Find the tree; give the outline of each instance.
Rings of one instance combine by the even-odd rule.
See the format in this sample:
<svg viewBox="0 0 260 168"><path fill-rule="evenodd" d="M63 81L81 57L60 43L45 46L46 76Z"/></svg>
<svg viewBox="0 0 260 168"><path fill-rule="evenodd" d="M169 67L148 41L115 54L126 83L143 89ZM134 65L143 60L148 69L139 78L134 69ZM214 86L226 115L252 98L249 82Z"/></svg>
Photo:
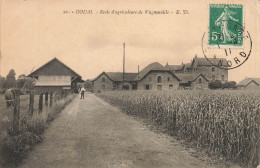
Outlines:
<svg viewBox="0 0 260 168"><path fill-rule="evenodd" d="M93 92L94 91L93 88L92 82L90 80L86 80L84 84L85 89L90 92Z"/></svg>
<svg viewBox="0 0 260 168"><path fill-rule="evenodd" d="M228 81L230 82L225 82L222 87L222 88L235 89L236 87L236 82L234 81Z"/></svg>
<svg viewBox="0 0 260 168"><path fill-rule="evenodd" d="M5 77L0 76L0 89L5 89L6 86L6 82Z"/></svg>
<svg viewBox="0 0 260 168"><path fill-rule="evenodd" d="M212 89L217 89L222 88L222 82L219 80L215 80L217 81L213 81L209 83L209 88Z"/></svg>
<svg viewBox="0 0 260 168"><path fill-rule="evenodd" d="M8 72L10 73L6 76L6 88L13 88L17 87L17 82L15 78L16 73L15 73L14 69L12 69Z"/></svg>
<svg viewBox="0 0 260 168"><path fill-rule="evenodd" d="M17 85L19 89L23 88L25 84L26 82L27 84L26 79L27 81L27 76L24 74L23 74L19 76L17 80Z"/></svg>
<svg viewBox="0 0 260 168"><path fill-rule="evenodd" d="M34 89L34 85L36 82L37 81L33 78L28 77L24 74L23 74L19 76L17 80L17 85L19 89L33 90Z"/></svg>

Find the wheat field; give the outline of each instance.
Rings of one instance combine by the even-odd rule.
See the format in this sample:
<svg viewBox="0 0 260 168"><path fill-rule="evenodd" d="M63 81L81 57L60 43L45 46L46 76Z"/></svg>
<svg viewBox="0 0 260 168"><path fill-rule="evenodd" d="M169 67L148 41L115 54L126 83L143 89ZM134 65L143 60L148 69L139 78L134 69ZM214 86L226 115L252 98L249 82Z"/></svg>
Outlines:
<svg viewBox="0 0 260 168"><path fill-rule="evenodd" d="M227 159L233 161L238 162L249 167L255 167L258 163L258 147L260 134L259 130L260 122L260 91L251 92L249 91L223 90L211 91L130 91L106 92L97 95L109 103L120 108L124 112L131 115L135 115L147 119L157 125L163 126L167 131L169 133L194 145L205 149L215 154L223 156Z"/></svg>

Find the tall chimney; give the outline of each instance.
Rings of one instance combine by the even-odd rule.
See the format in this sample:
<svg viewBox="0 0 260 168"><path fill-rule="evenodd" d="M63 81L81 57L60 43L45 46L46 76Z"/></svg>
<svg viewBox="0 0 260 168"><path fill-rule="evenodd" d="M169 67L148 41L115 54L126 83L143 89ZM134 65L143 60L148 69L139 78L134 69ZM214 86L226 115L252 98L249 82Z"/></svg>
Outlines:
<svg viewBox="0 0 260 168"><path fill-rule="evenodd" d="M123 43L123 83L125 80L125 43Z"/></svg>
<svg viewBox="0 0 260 168"><path fill-rule="evenodd" d="M139 64L138 66L138 81L139 79Z"/></svg>

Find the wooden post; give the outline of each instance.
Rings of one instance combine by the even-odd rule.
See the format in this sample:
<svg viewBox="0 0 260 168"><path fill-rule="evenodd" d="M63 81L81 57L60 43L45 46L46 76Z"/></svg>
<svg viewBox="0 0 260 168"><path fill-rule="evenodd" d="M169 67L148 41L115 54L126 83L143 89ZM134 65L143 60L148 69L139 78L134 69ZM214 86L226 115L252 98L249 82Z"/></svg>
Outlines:
<svg viewBox="0 0 260 168"><path fill-rule="evenodd" d="M42 92L39 96L39 109L38 107L40 113L41 111L42 113L43 100L43 95Z"/></svg>
<svg viewBox="0 0 260 168"><path fill-rule="evenodd" d="M33 116L33 112L34 102L34 93L30 93L30 97L29 108L29 115L32 116Z"/></svg>
<svg viewBox="0 0 260 168"><path fill-rule="evenodd" d="M45 95L45 106L48 107L48 92L46 92Z"/></svg>
<svg viewBox="0 0 260 168"><path fill-rule="evenodd" d="M54 103L58 102L57 101L57 92L54 92Z"/></svg>
<svg viewBox="0 0 260 168"><path fill-rule="evenodd" d="M50 107L52 107L53 103L53 92L51 92L50 95Z"/></svg>
<svg viewBox="0 0 260 168"><path fill-rule="evenodd" d="M58 92L57 95L59 101L61 98L61 92Z"/></svg>
<svg viewBox="0 0 260 168"><path fill-rule="evenodd" d="M257 146L257 150L258 160L258 164L257 168L260 168L260 136L258 142Z"/></svg>
<svg viewBox="0 0 260 168"><path fill-rule="evenodd" d="M61 99L65 98L64 97L64 93L65 92L61 91Z"/></svg>
<svg viewBox="0 0 260 168"><path fill-rule="evenodd" d="M20 108L20 98L18 94L15 98L14 102L14 106L13 121L13 131L16 132L18 131L19 127L19 122Z"/></svg>

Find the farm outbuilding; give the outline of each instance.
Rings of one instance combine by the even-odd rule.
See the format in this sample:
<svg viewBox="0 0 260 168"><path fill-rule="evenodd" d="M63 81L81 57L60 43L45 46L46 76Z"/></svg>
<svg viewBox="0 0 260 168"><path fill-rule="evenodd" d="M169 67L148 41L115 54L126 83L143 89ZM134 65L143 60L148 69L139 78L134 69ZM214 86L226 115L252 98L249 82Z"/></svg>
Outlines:
<svg viewBox="0 0 260 168"><path fill-rule="evenodd" d="M94 88L94 92L100 92L116 90L136 90L137 88L137 83L136 79L137 73L124 73L124 76L122 72L103 72L99 75L93 80L92 81Z"/></svg>
<svg viewBox="0 0 260 168"><path fill-rule="evenodd" d="M239 89L250 90L260 90L260 78L245 78L244 80L240 81L237 85L237 86Z"/></svg>
<svg viewBox="0 0 260 168"><path fill-rule="evenodd" d="M69 67L63 63L55 57L55 58L51 60L34 71L28 75L28 76L36 79L37 81L35 85L35 93L38 94L48 92L64 92L66 93L73 92L77 91L77 83L80 82L84 82L81 76Z"/></svg>

